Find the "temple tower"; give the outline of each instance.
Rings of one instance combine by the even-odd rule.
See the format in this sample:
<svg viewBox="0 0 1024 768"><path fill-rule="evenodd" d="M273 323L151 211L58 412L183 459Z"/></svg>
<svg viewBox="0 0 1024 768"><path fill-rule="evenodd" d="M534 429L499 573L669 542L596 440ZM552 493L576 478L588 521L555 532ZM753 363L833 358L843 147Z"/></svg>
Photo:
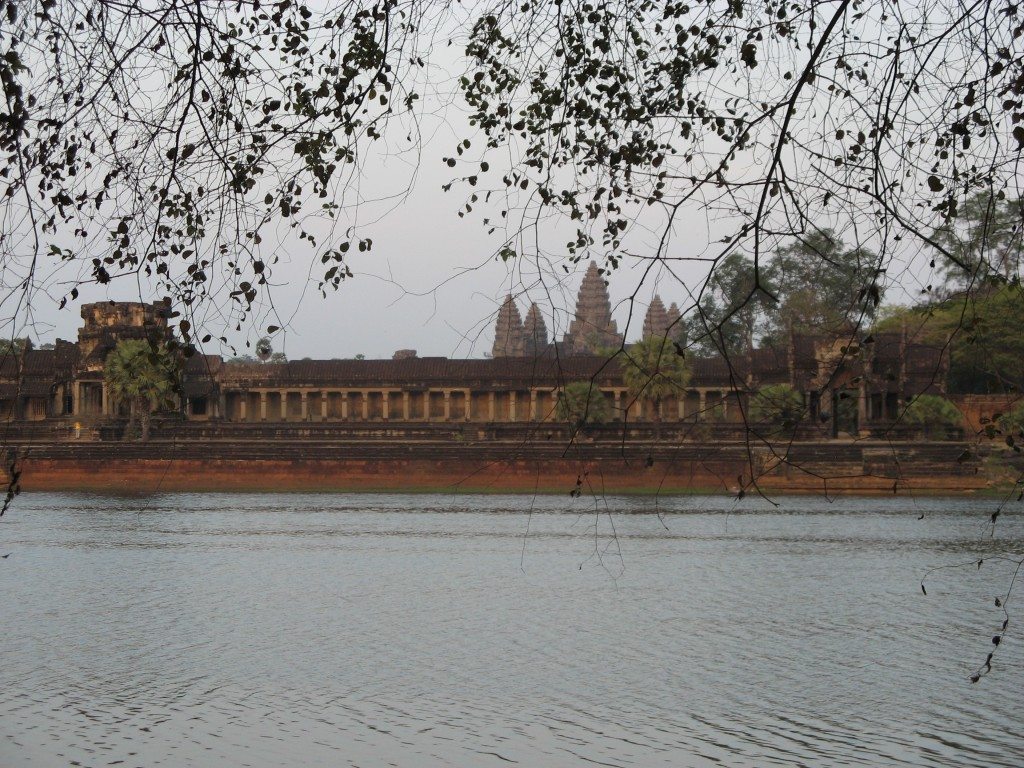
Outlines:
<svg viewBox="0 0 1024 768"><path fill-rule="evenodd" d="M591 261L584 277L579 291L574 320L571 322L568 333L563 337L563 344L569 354L595 354L602 350L621 346L623 338L617 331L617 326L611 315L611 303L605 282L601 276L596 262Z"/></svg>
<svg viewBox="0 0 1024 768"><path fill-rule="evenodd" d="M524 339L524 351L526 356L533 357L543 353L548 348L548 335L545 323L539 308L536 303L532 303L527 313L524 323L523 335Z"/></svg>
<svg viewBox="0 0 1024 768"><path fill-rule="evenodd" d="M666 327L670 338L675 341L678 341L685 336L685 327L682 321L681 311L674 301L667 311L667 323Z"/></svg>
<svg viewBox="0 0 1024 768"><path fill-rule="evenodd" d="M522 320L519 311L514 302L513 297L509 293L498 312L495 328L495 337L492 352L492 357L521 357L525 354L524 332Z"/></svg>
<svg viewBox="0 0 1024 768"><path fill-rule="evenodd" d="M168 311L164 305L135 302L123 302L103 301L81 305L81 316L84 322L78 332L79 368L102 372L105 358L121 339L139 339L165 341L171 337L168 325Z"/></svg>
<svg viewBox="0 0 1024 768"><path fill-rule="evenodd" d="M643 325L642 337L645 338L652 336L667 337L669 333L668 327L670 322L668 312L659 296L656 294L653 298L647 310Z"/></svg>

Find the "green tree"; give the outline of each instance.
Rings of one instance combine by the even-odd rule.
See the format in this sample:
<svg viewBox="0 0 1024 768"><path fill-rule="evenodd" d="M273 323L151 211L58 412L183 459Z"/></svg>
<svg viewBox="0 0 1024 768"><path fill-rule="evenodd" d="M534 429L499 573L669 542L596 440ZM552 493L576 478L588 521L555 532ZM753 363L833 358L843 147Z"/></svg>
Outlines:
<svg viewBox="0 0 1024 768"><path fill-rule="evenodd" d="M662 401L670 395L681 396L690 376L690 371L683 357L678 354L673 343L664 337L650 336L629 346L619 357L623 378L633 399L650 404L656 437L660 437Z"/></svg>
<svg viewBox="0 0 1024 768"><path fill-rule="evenodd" d="M0 359L10 357L19 357L26 348L31 349L32 347L31 341L26 337L24 338L0 339Z"/></svg>
<svg viewBox="0 0 1024 768"><path fill-rule="evenodd" d="M137 421L141 424L141 440L149 440L151 413L169 403L173 391L177 373L176 362L165 348L152 346L145 340L121 340L107 357L104 366L104 376L111 395L128 403L129 409L129 419L125 432L126 436L132 435Z"/></svg>
<svg viewBox="0 0 1024 768"><path fill-rule="evenodd" d="M770 424L781 427L785 430L792 430L803 417L806 411L802 396L788 384L778 384L763 387L750 399L749 412L750 421Z"/></svg>
<svg viewBox="0 0 1024 768"><path fill-rule="evenodd" d="M956 214L932 234L933 240L945 250L946 254L939 254L948 288L962 290L970 287L976 282L984 282L994 277L1007 281L1020 276L1024 234L1024 201L1007 199L998 195L982 192L973 196L957 210Z"/></svg>
<svg viewBox="0 0 1024 768"><path fill-rule="evenodd" d="M902 332L905 328L909 341L949 347L949 368L947 383L949 391L963 393L997 393L1024 390L1024 301L1024 287L1011 283L984 291L950 297L926 304L894 310L876 324L876 331Z"/></svg>
<svg viewBox="0 0 1024 768"><path fill-rule="evenodd" d="M963 422L963 417L959 410L946 398L934 395L923 394L914 397L903 413L901 420L904 424L920 428L926 436L933 437L946 436L951 428L962 426Z"/></svg>
<svg viewBox="0 0 1024 768"><path fill-rule="evenodd" d="M738 253L731 253L716 265L709 277L697 312L691 317L688 330L696 349L705 354L715 354L721 351L728 353L745 353L754 348L756 339L764 329L767 315L776 309L774 297L778 290L775 265L771 262L758 272L752 260Z"/></svg>
<svg viewBox="0 0 1024 768"><path fill-rule="evenodd" d="M588 381L579 381L568 384L558 394L556 405L556 415L559 420L566 422L576 429L582 428L589 424L601 424L611 419L611 408L607 399L593 383Z"/></svg>
<svg viewBox="0 0 1024 768"><path fill-rule="evenodd" d="M1013 437L1015 441L1020 441L1024 436L1024 402L1017 405L1010 411L999 418L996 423L998 427L1004 435Z"/></svg>
<svg viewBox="0 0 1024 768"><path fill-rule="evenodd" d="M882 289L876 278L877 257L869 251L858 248L848 249L837 235L829 230L820 230L800 238L779 250L772 260L773 274L778 293L779 305L769 318L769 326L774 337L779 338L791 328L801 332L843 334L850 326L872 317L882 297Z"/></svg>

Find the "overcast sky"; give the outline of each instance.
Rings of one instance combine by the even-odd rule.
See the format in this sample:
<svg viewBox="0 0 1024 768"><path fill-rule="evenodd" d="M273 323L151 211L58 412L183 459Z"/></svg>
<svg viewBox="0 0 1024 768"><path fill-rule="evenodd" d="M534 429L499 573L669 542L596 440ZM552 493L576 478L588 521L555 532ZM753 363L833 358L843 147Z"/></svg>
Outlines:
<svg viewBox="0 0 1024 768"><path fill-rule="evenodd" d="M283 327L273 338L273 347L292 358L389 357L398 349L414 349L422 356L481 357L492 349L494 316L505 295L513 292L523 315L532 300L541 306L551 339L560 337L567 329L586 262L571 265L562 247L569 234L548 231L541 244L548 259L525 256L506 263L493 256L508 237L502 229L489 236L482 217L496 215L501 203L480 204L474 214L461 219L457 214L466 199L466 187L445 194L440 189L463 169L449 167L443 162L460 139L473 135L464 117L455 111L456 99L434 92L430 106L416 117L423 140L412 142L421 152L402 155L396 141L363 165L358 195L363 200L398 199L398 203L360 205L360 236L373 236L374 248L367 253L350 250L346 263L355 275L323 299L315 285L324 268L317 261L312 268L309 248L285 231L276 243L265 237L261 259L275 252L281 259L272 272L274 303L238 332L213 312L194 318L193 326L216 337L226 333L230 344L207 344L203 352L227 355L249 352L268 324ZM667 305L674 301L684 308L704 280L707 264L680 260L719 254L717 240L736 223L713 218L696 205L679 213L666 254L670 261L647 275L645 256L655 253L663 222L656 207L627 236L622 250L641 256L624 262L609 278L615 320L629 341L638 337L647 303L656 291ZM58 311L58 303L71 286L34 296L30 322L15 329L13 335L29 335L36 343L75 338L80 324L80 304L93 300L152 301L160 297L151 286L121 279L106 286L84 286L77 301ZM902 266L891 266L886 279L901 286L885 295L887 301L905 302L933 279L930 271L911 267L918 256L912 254ZM455 65L442 54L441 66L450 72L435 79L450 86ZM402 195L413 175L413 158L418 162L410 194ZM91 253L76 264L87 267Z"/></svg>
<svg viewBox="0 0 1024 768"><path fill-rule="evenodd" d="M489 236L479 217L460 218L457 213L465 199L462 191L442 192L441 188L453 175L442 159L456 142L450 116L436 117L439 130L426 141L412 193L372 228L374 247L370 253L351 251L347 262L355 275L324 299L316 289L316 270L311 275L308 253L290 260L288 243L279 248L283 260L273 269L274 302L284 330L274 338L274 347L292 358L373 357L390 357L397 349L414 349L422 356L479 357L491 351L494 316L505 295L513 292L524 316L531 300L541 306L551 337L561 336L569 324L586 261L574 266L559 255L560 236L549 245L554 252L549 262L526 256L506 264L493 255L503 242L501 231ZM108 286L85 286L78 301L58 311L59 291L48 297L38 293L34 307L34 323L27 333L38 343L77 337L81 303L103 300L154 300L158 296L146 285L116 280ZM668 273L649 274L638 294L632 321L629 298L637 289L644 263L626 261L609 279L615 319L631 338L638 336L646 304L657 289L666 303L686 301L685 290ZM699 213L681 219L678 255L696 255L706 248L710 238L708 223ZM407 163L383 159L369 172L378 193L401 189L410 175ZM698 264L679 264L674 271L695 287L706 271ZM254 344L262 324L228 335L241 354L246 340ZM637 252L654 245L641 230L634 238ZM226 329L212 318L205 329L217 336ZM231 350L212 343L204 351L229 355ZM263 323L279 322L270 316Z"/></svg>

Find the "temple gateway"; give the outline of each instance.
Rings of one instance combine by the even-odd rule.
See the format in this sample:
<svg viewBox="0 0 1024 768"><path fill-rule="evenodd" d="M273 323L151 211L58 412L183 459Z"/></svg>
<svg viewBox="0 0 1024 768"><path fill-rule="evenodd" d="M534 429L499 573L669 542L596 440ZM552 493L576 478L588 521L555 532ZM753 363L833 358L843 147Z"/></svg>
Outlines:
<svg viewBox="0 0 1024 768"><path fill-rule="evenodd" d="M597 265L592 262L583 280L573 320L561 340L551 341L540 309L532 304L523 317L510 295L498 311L490 359L456 359L417 356L407 349L385 360L306 360L283 362L229 362L218 356L196 354L185 360L177 402L179 419L226 423L285 422L462 422L490 424L556 422L559 391L572 382L591 380L608 400L614 421L640 424L654 420L651 403L632 397L616 360L608 357L625 342L613 321L608 291ZM661 402L661 423L739 424L742 420L741 404L762 386L786 383L803 395L811 416L825 434L891 424L908 395L941 391L946 364L941 349L909 341L905 333L879 334L855 356L848 355L845 341L791 333L782 348L764 347L741 356L689 359L691 375L687 386ZM83 305L77 343L60 340L50 349L27 348L6 354L0 363L0 412L8 421L97 424L124 418L125 408L111 397L104 382L104 359L121 339L165 337L170 333L167 316L155 304L102 302ZM680 311L654 297L642 327L645 335L669 335ZM853 423L843 425L835 414L854 412ZM842 398L853 398L856 409L837 407Z"/></svg>

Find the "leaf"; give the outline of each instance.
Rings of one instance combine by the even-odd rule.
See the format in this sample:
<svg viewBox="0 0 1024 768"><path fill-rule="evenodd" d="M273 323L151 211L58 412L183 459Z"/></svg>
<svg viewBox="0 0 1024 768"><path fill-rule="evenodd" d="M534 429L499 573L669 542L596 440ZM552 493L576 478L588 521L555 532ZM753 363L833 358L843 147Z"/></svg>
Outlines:
<svg viewBox="0 0 1024 768"><path fill-rule="evenodd" d="M939 192L943 190L944 186L941 180L935 175L928 176L927 182L929 187L932 192Z"/></svg>
<svg viewBox="0 0 1024 768"><path fill-rule="evenodd" d="M756 53L756 47L753 42L745 42L741 48L741 60L750 68L754 68L757 66Z"/></svg>
<svg viewBox="0 0 1024 768"><path fill-rule="evenodd" d="M920 586L921 586L921 590L924 595L927 596L927 591L926 591L924 583L922 582Z"/></svg>

